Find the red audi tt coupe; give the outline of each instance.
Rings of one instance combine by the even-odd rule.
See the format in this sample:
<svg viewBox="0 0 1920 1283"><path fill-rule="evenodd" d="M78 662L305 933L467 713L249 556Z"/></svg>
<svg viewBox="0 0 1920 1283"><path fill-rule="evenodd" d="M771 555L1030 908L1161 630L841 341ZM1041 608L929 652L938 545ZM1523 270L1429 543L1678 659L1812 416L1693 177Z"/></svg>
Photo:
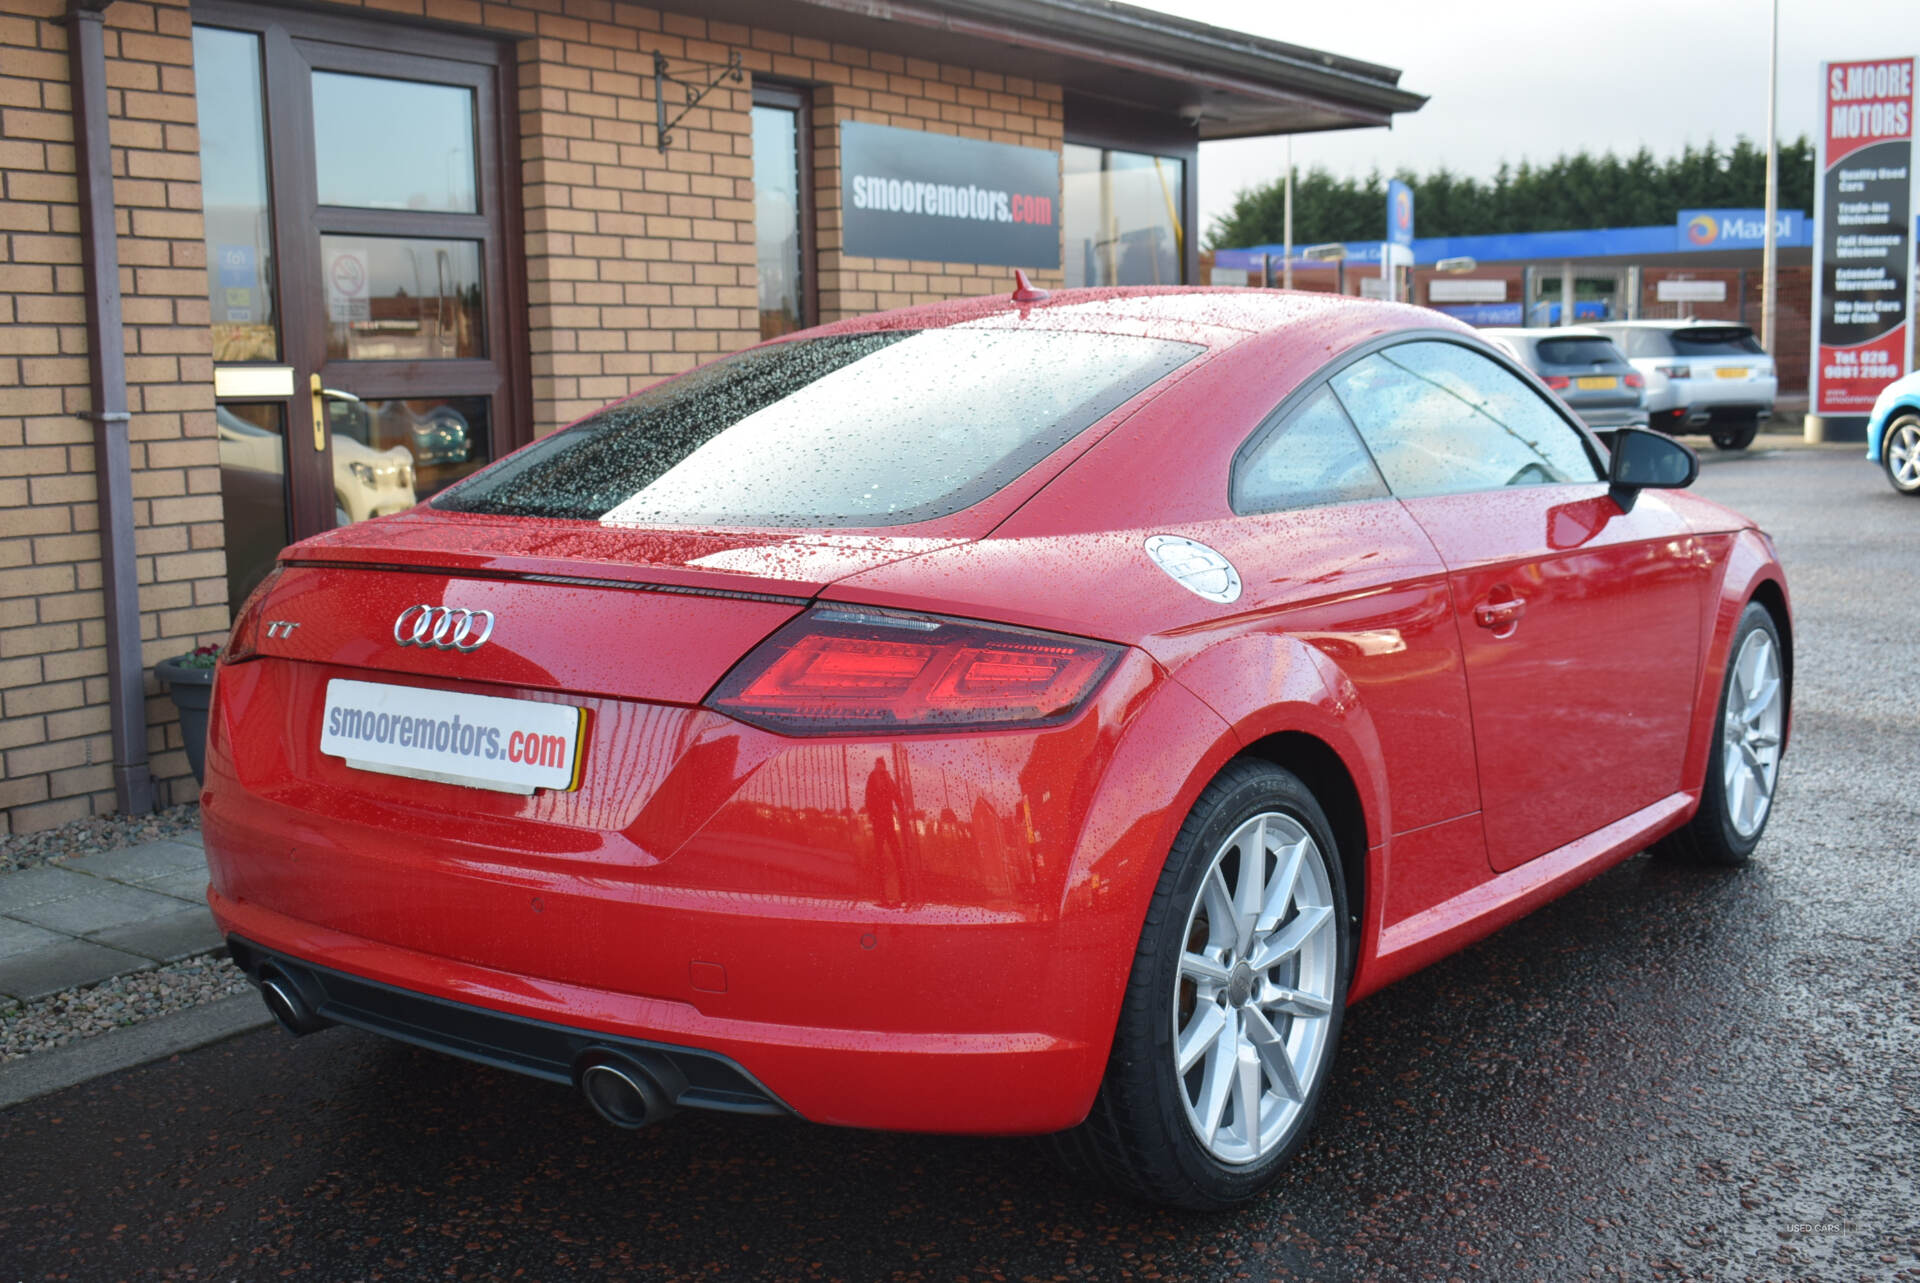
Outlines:
<svg viewBox="0 0 1920 1283"><path fill-rule="evenodd" d="M237 959L296 1033L340 1022L577 1088L610 1121L634 1127L681 1107L775 1114L862 1128L1050 1134L1068 1166L1149 1199L1207 1208L1250 1198L1302 1144L1331 1071L1344 1007L1644 849L1719 865L1745 862L1766 825L1787 731L1792 652L1786 584L1768 537L1739 515L1683 492L1698 464L1681 444L1625 428L1605 447L1534 379L1462 325L1413 307L1277 291L1022 291L1015 296L922 307L801 332L663 382L514 453L414 509L297 543L242 608L218 674L202 804L213 908Z"/></svg>

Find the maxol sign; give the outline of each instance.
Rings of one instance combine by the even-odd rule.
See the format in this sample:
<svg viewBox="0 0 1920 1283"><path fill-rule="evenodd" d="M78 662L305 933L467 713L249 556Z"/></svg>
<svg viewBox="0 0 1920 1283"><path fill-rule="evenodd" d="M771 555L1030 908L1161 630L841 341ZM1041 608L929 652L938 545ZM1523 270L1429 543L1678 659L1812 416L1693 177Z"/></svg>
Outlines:
<svg viewBox="0 0 1920 1283"><path fill-rule="evenodd" d="M1825 64L1822 74L1822 126L1819 132L1814 250L1815 297L1810 392L1813 413L1825 416L1864 416L1882 389L1907 371L1913 323L1914 221L1913 211L1914 59L1902 58Z"/></svg>
<svg viewBox="0 0 1920 1283"><path fill-rule="evenodd" d="M1057 269L1061 264L1060 161L1058 152L854 122L840 124L844 253L854 256Z"/></svg>
<svg viewBox="0 0 1920 1283"><path fill-rule="evenodd" d="M1724 250L1758 248L1765 244L1765 209L1722 209L1681 210L1676 221L1676 249L1683 252L1687 250ZM1806 216L1801 210L1780 210L1775 212L1777 244L1788 245L1804 243Z"/></svg>

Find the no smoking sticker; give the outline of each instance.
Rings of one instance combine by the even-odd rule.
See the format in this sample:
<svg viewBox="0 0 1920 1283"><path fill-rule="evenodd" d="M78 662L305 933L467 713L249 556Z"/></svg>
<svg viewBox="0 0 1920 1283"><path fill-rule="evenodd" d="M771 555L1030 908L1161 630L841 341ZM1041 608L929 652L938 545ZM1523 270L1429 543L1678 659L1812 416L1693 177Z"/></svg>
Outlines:
<svg viewBox="0 0 1920 1283"><path fill-rule="evenodd" d="M335 322L352 322L370 320L370 306L367 294L369 273L365 254L358 251L341 251L330 255L326 264L325 277L329 320Z"/></svg>

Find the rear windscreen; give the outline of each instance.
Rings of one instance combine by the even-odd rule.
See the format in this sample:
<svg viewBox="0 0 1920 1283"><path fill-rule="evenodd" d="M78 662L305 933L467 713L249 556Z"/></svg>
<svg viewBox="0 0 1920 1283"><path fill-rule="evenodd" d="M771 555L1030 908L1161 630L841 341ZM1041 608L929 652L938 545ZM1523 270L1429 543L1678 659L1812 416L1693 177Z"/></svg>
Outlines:
<svg viewBox="0 0 1920 1283"><path fill-rule="evenodd" d="M1728 327L1699 327L1673 331L1672 338L1674 353L1681 356L1727 356L1763 354L1764 350L1751 330L1744 327L1732 326Z"/></svg>
<svg viewBox="0 0 1920 1283"><path fill-rule="evenodd" d="M755 526L887 526L943 517L988 497L1095 422L1200 353L1198 345L1142 338L1065 332L1037 333L949 328L817 337L752 349L649 389L476 474L432 500L437 509L484 514L587 519L639 524Z"/></svg>
<svg viewBox="0 0 1920 1283"><path fill-rule="evenodd" d="M1538 357L1543 364L1564 365L1589 365L1597 363L1620 363L1624 358L1609 339L1595 337L1540 339L1537 344Z"/></svg>

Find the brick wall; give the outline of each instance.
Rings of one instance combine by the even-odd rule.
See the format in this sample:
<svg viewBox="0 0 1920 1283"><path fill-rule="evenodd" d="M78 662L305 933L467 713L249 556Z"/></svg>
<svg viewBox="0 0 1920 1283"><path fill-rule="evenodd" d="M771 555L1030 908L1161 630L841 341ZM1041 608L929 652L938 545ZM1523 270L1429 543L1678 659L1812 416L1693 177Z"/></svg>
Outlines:
<svg viewBox="0 0 1920 1283"><path fill-rule="evenodd" d="M752 76L812 86L820 319L1009 288L1006 269L848 257L841 253L837 124L850 119L1057 150L1063 135L1062 93L1054 86L603 0L373 0L334 7L459 25L515 41L528 296L523 336L531 356L534 429L541 434L639 386L758 340L750 119ZM0 262L10 279L0 319L0 825L22 832L111 807L102 612L89 424L73 414L88 408L63 0L10 0L0 23L0 88L5 186L0 206ZM121 0L107 12L108 73L126 322L144 647L147 664L221 637L227 621L188 7L183 0ZM668 153L653 146L652 54L668 56L671 75L703 83L738 50L748 77L721 83L678 127ZM162 803L190 799L193 790L169 700L149 698L154 770ZM1035 273L1036 284L1060 286L1057 273Z"/></svg>
<svg viewBox="0 0 1920 1283"><path fill-rule="evenodd" d="M10 0L0 28L0 169L5 169L0 211L0 457L0 831L27 831L112 807L103 613L90 423L75 415L90 410L73 136L62 0ZM183 3L122 0L106 14L106 49L129 386L143 652L147 665L223 635L227 620L188 12ZM172 706L148 678L151 762L162 803L190 799L193 791Z"/></svg>

